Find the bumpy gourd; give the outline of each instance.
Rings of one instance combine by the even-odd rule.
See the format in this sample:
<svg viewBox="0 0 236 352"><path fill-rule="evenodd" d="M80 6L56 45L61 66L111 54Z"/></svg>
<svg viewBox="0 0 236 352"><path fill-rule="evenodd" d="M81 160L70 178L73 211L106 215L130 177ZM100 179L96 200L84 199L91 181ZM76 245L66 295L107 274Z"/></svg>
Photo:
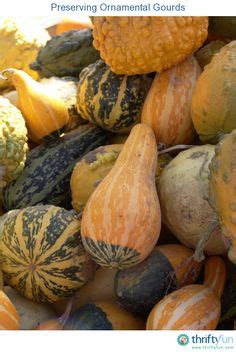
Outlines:
<svg viewBox="0 0 236 352"><path fill-rule="evenodd" d="M82 286L93 277L95 267L90 258L83 248L80 235L80 222L76 213L72 211L68 211L62 208L48 205L45 206L39 205L34 207L30 207L7 214L3 226L2 239L0 245L0 259L4 276L4 280L11 286L27 298L39 302L52 302L64 297L68 297L72 295Z"/></svg>
<svg viewBox="0 0 236 352"><path fill-rule="evenodd" d="M182 61L200 47L206 38L208 25L208 17L173 17L169 16L163 17L159 16L132 17L102 17L94 17L93 23L94 27L93 33L94 39L94 47L100 51L101 56L108 66L110 66L112 71L118 74L126 74L131 75L138 74L142 74L155 71L158 72L171 67Z"/></svg>
<svg viewBox="0 0 236 352"><path fill-rule="evenodd" d="M216 328L220 318L221 305L220 300L224 287L226 276L226 268L223 260L219 257L212 257L207 260L205 268L205 276L203 285L188 285L168 295L155 306L149 315L146 326L147 330L213 330Z"/></svg>
<svg viewBox="0 0 236 352"><path fill-rule="evenodd" d="M145 100L141 116L142 123L146 123L153 128L157 141L164 143L167 145L174 145L183 143L188 144L192 142L195 134L191 118L191 102L193 89L201 71L196 59L192 56L183 62L161 73L156 75L151 87Z"/></svg>
<svg viewBox="0 0 236 352"><path fill-rule="evenodd" d="M15 307L6 294L1 290L0 291L0 330L16 330L20 329L20 318L17 311Z"/></svg>
<svg viewBox="0 0 236 352"><path fill-rule="evenodd" d="M178 244L170 244L155 247L151 254L141 263L133 267L124 270L118 271L115 277L115 290L119 303L127 310L137 314L147 316L156 303L162 299L167 294L183 286L194 283L197 279L201 269L201 264L194 261L193 256L194 252L186 247Z"/></svg>
<svg viewBox="0 0 236 352"><path fill-rule="evenodd" d="M204 67L210 63L215 54L217 54L221 49L223 47L227 44L225 41L215 40L216 41L212 41L206 45L201 48L200 49L196 54L195 52L195 56L202 70L204 69Z"/></svg>
<svg viewBox="0 0 236 352"><path fill-rule="evenodd" d="M4 70L10 67L23 70L35 79L38 79L38 74L29 68L29 64L35 59L40 48L43 47L50 38L48 32L41 27L37 27L29 18L22 20L20 18L1 17L0 22L0 46L1 50L0 67L0 71ZM8 89L12 87L11 81L0 80L0 90L4 89Z"/></svg>
<svg viewBox="0 0 236 352"><path fill-rule="evenodd" d="M207 65L197 82L193 93L192 104L192 119L196 130L203 142L208 142L217 143L221 135L222 134L231 132L232 130L236 128L236 117L235 113L236 109L236 101L235 97L236 93L236 41L232 41L221 49L217 55L215 55L209 65Z"/></svg>
<svg viewBox="0 0 236 352"><path fill-rule="evenodd" d="M128 133L135 124L140 121L141 112L141 108L152 81L150 77L146 75L141 75L127 76L114 74L108 66L101 60L100 60L95 63L90 65L83 70L80 75L80 79L78 84L77 103L77 109L82 118L96 124L104 129L118 133Z"/></svg>
<svg viewBox="0 0 236 352"><path fill-rule="evenodd" d="M28 149L27 140L27 130L25 125L25 121L20 111L14 106L6 99L0 96L0 188L4 187L11 181L17 178L24 168L25 164L26 156Z"/></svg>
<svg viewBox="0 0 236 352"><path fill-rule="evenodd" d="M79 212L82 211L91 195L96 188L110 171L114 165L123 147L123 144L115 144L111 145L103 146L95 149L84 156L76 165L71 176L70 185L71 185L72 203L74 209ZM155 179L157 184L161 174L165 167L170 161L171 159L170 155L166 154L159 155L158 163L156 171Z"/></svg>
<svg viewBox="0 0 236 352"><path fill-rule="evenodd" d="M214 155L214 146L208 145L203 146L198 146L182 152L167 165L160 177L158 188L158 193L162 212L163 222L180 241L189 248L195 248L201 239L207 234L211 234L208 242L205 247L206 254L226 254L227 248L222 238L222 233L219 226L217 214L213 210L208 202L209 184L209 165Z"/></svg>
<svg viewBox="0 0 236 352"><path fill-rule="evenodd" d="M87 203L82 218L82 234L83 244L94 260L102 266L121 269L132 266L140 262L148 256L154 247L158 239L160 233L161 217L159 203L155 185L155 176L157 160L157 147L154 134L152 130L149 126L142 124L138 124L132 130L113 168L92 194Z"/></svg>
<svg viewBox="0 0 236 352"><path fill-rule="evenodd" d="M36 61L30 65L31 69L36 70L40 76L48 78L54 76L60 77L71 76L77 77L83 68L94 62L100 58L99 52L94 48L92 43L93 39L91 29L85 29L83 30L71 30L56 36L53 36L39 52Z"/></svg>
<svg viewBox="0 0 236 352"><path fill-rule="evenodd" d="M230 242L230 248L228 254L230 260L236 265L236 196L235 192L236 186L236 129L230 134L226 135L219 144L215 147L215 155L210 165L210 179L209 183L210 187L210 201L220 220L223 234Z"/></svg>
<svg viewBox="0 0 236 352"><path fill-rule="evenodd" d="M7 76L12 82L18 93L17 105L21 111L25 118L30 139L35 142L45 141L58 138L64 130L69 120L68 108L61 98L54 92L34 80L22 70L9 69L3 72L2 75Z"/></svg>

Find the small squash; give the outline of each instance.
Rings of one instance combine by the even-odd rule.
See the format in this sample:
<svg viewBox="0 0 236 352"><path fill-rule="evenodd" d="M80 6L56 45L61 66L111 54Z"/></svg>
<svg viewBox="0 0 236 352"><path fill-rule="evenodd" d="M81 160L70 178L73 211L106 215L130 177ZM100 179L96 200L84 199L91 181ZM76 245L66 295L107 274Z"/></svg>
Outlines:
<svg viewBox="0 0 236 352"><path fill-rule="evenodd" d="M101 60L100 60L85 68L80 74L80 79L78 84L77 103L77 110L81 117L97 125L106 130L117 133L128 133L135 124L140 121L142 105L150 87L152 79L149 75L139 75L127 76L114 74L108 66Z"/></svg>
<svg viewBox="0 0 236 352"><path fill-rule="evenodd" d="M223 234L229 240L230 244L228 255L230 260L236 265L236 191L236 129L230 134L226 135L216 147L215 150L215 155L210 165L210 201L219 218Z"/></svg>
<svg viewBox="0 0 236 352"><path fill-rule="evenodd" d="M209 64L214 56L216 54L227 44L226 41L214 40L216 41L212 41L206 45L201 48L200 49L195 55L196 58L202 70L203 70L205 66Z"/></svg>
<svg viewBox="0 0 236 352"><path fill-rule="evenodd" d="M183 244L190 248L196 248L198 244L206 234L210 234L210 238L205 247L205 253L212 255L226 254L227 248L221 232L216 213L209 204L208 200L209 196L209 165L215 153L213 145L205 145L203 146L197 146L181 152L167 165L160 177L158 185L158 193L161 206L163 222L169 229L179 240Z"/></svg>
<svg viewBox="0 0 236 352"><path fill-rule="evenodd" d="M193 92L192 103L192 119L196 130L203 142L217 143L222 134L231 132L232 130L236 128L236 120L235 116L236 106L236 101L235 97L236 93L236 59L236 41L232 41L221 49L218 54L214 56L209 65L207 66L199 77Z"/></svg>
<svg viewBox="0 0 236 352"><path fill-rule="evenodd" d="M14 69L9 69L2 72L4 76L11 80L18 93L17 105L21 111L26 121L29 137L33 141L37 143L41 141L45 141L59 137L64 130L69 121L69 116L67 106L51 89L47 89L46 86L42 86L39 82L34 81L30 76L23 71Z"/></svg>
<svg viewBox="0 0 236 352"><path fill-rule="evenodd" d="M141 263L133 267L124 270L118 271L115 277L115 291L118 298L118 302L127 310L137 314L147 316L156 303L162 299L167 294L185 285L193 283L197 280L201 269L201 265L193 260L193 256L194 252L186 247L178 244L170 244L155 247L151 254Z"/></svg>
<svg viewBox="0 0 236 352"><path fill-rule="evenodd" d="M150 253L154 247L158 239L160 232L161 218L159 202L155 185L155 176L157 161L157 147L154 134L152 130L149 126L142 124L138 124L132 130L113 168L92 194L87 203L82 218L82 237L84 246L98 264L109 267L123 269L134 265L145 259Z"/></svg>
<svg viewBox="0 0 236 352"><path fill-rule="evenodd" d="M153 128L157 141L169 145L174 145L183 143L188 144L192 142L195 134L193 124L191 118L191 102L193 89L200 74L201 70L195 58L192 56L180 64L179 64L159 74L157 73L150 89L144 103L141 116L142 123L146 123Z"/></svg>
<svg viewBox="0 0 236 352"><path fill-rule="evenodd" d="M140 330L144 329L144 322L140 319L135 317L130 313L125 310L114 303L104 301L100 301L85 305L76 310L70 317L65 327L66 330Z"/></svg>
<svg viewBox="0 0 236 352"><path fill-rule="evenodd" d="M208 17L172 16L161 16L121 17L117 16L113 17L106 17L100 16L94 18L93 22L94 28L93 32L95 48L99 50L104 61L110 66L112 71L117 74L126 74L130 75L141 74L152 72L159 72L169 68L181 62L200 47L207 37L208 21Z"/></svg>
<svg viewBox="0 0 236 352"><path fill-rule="evenodd" d="M80 235L80 222L77 214L73 211L68 211L62 208L48 205L38 205L36 206L10 212L4 221L2 237L0 244L0 259L6 283L15 289L27 298L39 302L53 302L62 298L71 296L82 286L94 276L95 266L83 248Z"/></svg>
<svg viewBox="0 0 236 352"><path fill-rule="evenodd" d="M5 293L1 290L0 291L0 330L16 330L20 329L20 318L18 313L15 307L11 301Z"/></svg>
<svg viewBox="0 0 236 352"><path fill-rule="evenodd" d="M17 310L19 315L20 321L20 326L21 330L30 330L34 329L37 325L42 323L48 320L54 319L56 315L51 306L46 304L34 302L26 298L20 294L14 289L9 286L5 286L4 289L5 292L12 302Z"/></svg>
<svg viewBox="0 0 236 352"><path fill-rule="evenodd" d="M212 257L207 260L205 268L205 277L203 285L189 285L171 293L158 303L156 305L151 312L148 318L146 326L147 330L213 330L217 327L220 317L221 305L220 300L224 287L226 276L226 268L223 260L219 257Z"/></svg>

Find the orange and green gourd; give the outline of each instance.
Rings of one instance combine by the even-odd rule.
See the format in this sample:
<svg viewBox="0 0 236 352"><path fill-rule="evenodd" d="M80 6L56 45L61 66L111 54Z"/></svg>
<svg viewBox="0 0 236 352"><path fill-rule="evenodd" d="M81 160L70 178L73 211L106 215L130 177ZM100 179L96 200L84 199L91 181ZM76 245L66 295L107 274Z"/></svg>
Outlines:
<svg viewBox="0 0 236 352"><path fill-rule="evenodd" d="M205 272L204 283L201 285L189 285L171 293L164 298L158 303L154 307L149 315L146 326L147 330L215 330L220 319L221 305L220 299L224 288L226 277L226 267L224 261L219 257L214 256L207 259L205 266Z"/></svg>

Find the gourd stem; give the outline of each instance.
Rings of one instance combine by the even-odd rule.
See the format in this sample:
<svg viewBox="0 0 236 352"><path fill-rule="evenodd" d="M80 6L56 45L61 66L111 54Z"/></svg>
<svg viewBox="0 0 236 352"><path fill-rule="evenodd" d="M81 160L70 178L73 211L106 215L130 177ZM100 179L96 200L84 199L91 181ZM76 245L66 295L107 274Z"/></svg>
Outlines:
<svg viewBox="0 0 236 352"><path fill-rule="evenodd" d="M159 155L167 153L172 151L179 150L184 150L189 149L197 146L195 145L186 145L182 144L184 145L178 145L167 148L162 150L158 152Z"/></svg>
<svg viewBox="0 0 236 352"><path fill-rule="evenodd" d="M215 221L213 225L207 233L205 233L199 241L195 250L194 259L195 261L200 262L205 259L204 250L204 249L212 234L215 231L219 228L219 223L217 222L216 224Z"/></svg>
<svg viewBox="0 0 236 352"><path fill-rule="evenodd" d="M73 299L70 299L66 307L66 309L64 313L62 315L58 320L59 322L62 326L63 328L66 323L70 315L73 304Z"/></svg>
<svg viewBox="0 0 236 352"><path fill-rule="evenodd" d="M211 288L219 298L221 297L224 289L226 278L226 266L222 258L218 256L213 256L209 258L208 258L205 265L204 281L204 285Z"/></svg>

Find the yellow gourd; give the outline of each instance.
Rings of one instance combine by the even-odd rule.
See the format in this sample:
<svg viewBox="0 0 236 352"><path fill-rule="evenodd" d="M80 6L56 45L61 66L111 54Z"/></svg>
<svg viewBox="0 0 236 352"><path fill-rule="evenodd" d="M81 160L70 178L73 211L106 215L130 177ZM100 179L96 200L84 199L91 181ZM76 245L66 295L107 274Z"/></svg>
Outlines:
<svg viewBox="0 0 236 352"><path fill-rule="evenodd" d="M18 107L24 116L28 130L30 139L33 141L38 143L44 140L48 140L58 138L64 129L69 120L68 110L66 104L54 94L52 89L48 88L32 79L28 74L21 70L9 69L2 72L2 78L11 79L12 83L16 88L18 95Z"/></svg>

